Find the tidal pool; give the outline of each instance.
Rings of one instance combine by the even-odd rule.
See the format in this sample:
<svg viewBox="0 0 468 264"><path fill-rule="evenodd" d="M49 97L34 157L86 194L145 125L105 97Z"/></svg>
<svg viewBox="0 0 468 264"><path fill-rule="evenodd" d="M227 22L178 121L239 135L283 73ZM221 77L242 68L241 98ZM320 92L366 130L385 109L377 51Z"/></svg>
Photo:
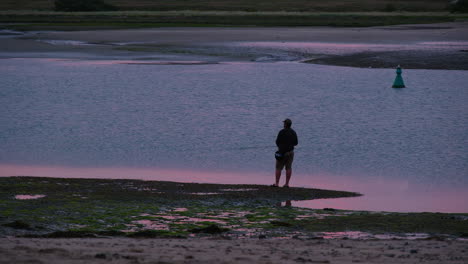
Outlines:
<svg viewBox="0 0 468 264"><path fill-rule="evenodd" d="M43 198L47 195L15 195L15 199L20 200L31 200Z"/></svg>

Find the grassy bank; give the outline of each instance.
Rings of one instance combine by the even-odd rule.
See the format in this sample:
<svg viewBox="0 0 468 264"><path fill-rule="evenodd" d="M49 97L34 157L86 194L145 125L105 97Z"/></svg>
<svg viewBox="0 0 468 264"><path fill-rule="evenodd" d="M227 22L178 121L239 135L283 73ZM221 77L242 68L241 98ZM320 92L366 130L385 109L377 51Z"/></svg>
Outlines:
<svg viewBox="0 0 468 264"><path fill-rule="evenodd" d="M113 236L146 237L186 237L194 234L207 233L222 233L228 236L250 236L287 237L297 236L314 237L316 232L358 231L376 233L414 233L447 234L458 237L468 236L468 214L410 213L384 213L334 210L330 208L318 209L307 209L288 206L283 201L340 197L352 197L360 194L347 192L300 188L276 188L259 185L229 185L139 181L131 180L63 179L24 177L0 178L0 235L54 237ZM44 195L37 199L22 200L16 195Z"/></svg>
<svg viewBox="0 0 468 264"><path fill-rule="evenodd" d="M314 0L296 0L292 1L270 0L258 0L254 1L244 0L177 0L165 1L143 0L105 0L105 2L117 7L121 10L152 10L156 11L179 10L201 10L205 11L209 10L226 11L240 10L245 11L323 11L331 12L386 11L442 11L446 9L448 1L434 0L353 0L349 1L335 0L322 1ZM54 10L54 0L4 0L0 2L0 10Z"/></svg>
<svg viewBox="0 0 468 264"><path fill-rule="evenodd" d="M134 27L184 26L329 26L354 27L379 26L401 24L421 24L460 21L468 21L468 15L456 14L451 14L447 12L365 12L353 13L349 12L343 13L311 12L248 12L238 11L234 12L194 11L170 11L166 12L134 11L99 12L62 12L40 11L0 11L0 23L23 23L22 28L41 27L80 27L115 27L119 28ZM9 27L20 27L19 25Z"/></svg>

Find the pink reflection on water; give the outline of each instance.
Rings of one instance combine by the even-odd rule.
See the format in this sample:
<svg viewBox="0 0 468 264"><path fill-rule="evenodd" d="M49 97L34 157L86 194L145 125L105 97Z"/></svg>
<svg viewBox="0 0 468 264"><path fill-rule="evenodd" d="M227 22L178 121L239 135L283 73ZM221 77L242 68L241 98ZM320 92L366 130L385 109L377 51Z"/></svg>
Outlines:
<svg viewBox="0 0 468 264"><path fill-rule="evenodd" d="M185 212L189 210L186 208L175 208L171 211L176 212Z"/></svg>
<svg viewBox="0 0 468 264"><path fill-rule="evenodd" d="M159 230L169 230L169 224L159 223L149 220L136 220L138 221L133 221L132 223L140 225L142 225L144 229ZM135 231L133 230L127 230L130 231ZM132 227L131 225L130 227Z"/></svg>
<svg viewBox="0 0 468 264"><path fill-rule="evenodd" d="M415 233L393 234L373 234L365 232L357 231L346 231L344 232L325 232L317 233L317 235L322 237L326 239L341 239L345 238L352 239L406 239L412 240L419 239L425 239L431 236L425 233Z"/></svg>
<svg viewBox="0 0 468 264"><path fill-rule="evenodd" d="M468 42L466 41L429 41L427 42L420 42L420 44L425 45L430 45L447 46L468 46Z"/></svg>
<svg viewBox="0 0 468 264"><path fill-rule="evenodd" d="M342 190L352 191L361 193L363 196L358 197L327 199L319 199L304 201L293 201L291 206L320 209L325 208L331 208L347 210L379 211L398 212L435 212L458 213L464 213L468 212L468 194L461 186L459 189L453 188L436 187L411 184L407 180L395 179L390 179L382 177L341 177L330 175L325 176L309 176L310 181L309 184L315 182L314 187L323 189Z"/></svg>
<svg viewBox="0 0 468 264"><path fill-rule="evenodd" d="M380 51L408 49L412 47L408 45L394 44L379 44L357 43L338 43L316 42L291 42L269 41L263 41L261 42L241 42L233 44L235 46L245 47L268 48L284 50L292 50L301 51L309 53L332 54L344 54L353 52L368 51Z"/></svg>
<svg viewBox="0 0 468 264"><path fill-rule="evenodd" d="M239 42L231 44L234 46L244 47L265 48L284 50L292 50L305 52L313 54L344 54L357 52L372 51L376 52L381 51L410 50L439 49L454 49L462 47L466 47L467 43L462 41L432 42L424 42L408 44L386 44L378 43L374 44L364 43L350 43L328 42L311 42L277 41L260 41L258 42Z"/></svg>
<svg viewBox="0 0 468 264"><path fill-rule="evenodd" d="M321 209L322 208L331 208L347 210L381 211L396 212L434 212L463 213L468 212L466 201L468 197L465 192L445 190L447 191L438 191L417 193L410 191L406 191L400 192L396 191L392 194L383 195L369 194L359 197L328 199L321 199L305 201L296 201L292 202L292 206Z"/></svg>
<svg viewBox="0 0 468 264"><path fill-rule="evenodd" d="M99 65L103 66L110 65L118 65L122 64L131 65L198 65L217 64L216 62L200 61L190 61L184 60L184 61L152 60L96 60L70 60L72 59L64 60L59 60L55 59L50 61L61 62L61 65L70 66L77 66L82 65L86 66L91 65Z"/></svg>
<svg viewBox="0 0 468 264"><path fill-rule="evenodd" d="M228 191L226 192L231 191L256 191L259 189L251 188L239 188L237 189L220 189L220 191Z"/></svg>
<svg viewBox="0 0 468 264"><path fill-rule="evenodd" d="M236 184L267 184L262 176L257 173L240 173L220 171L202 171L178 169L142 168L121 168L117 167L101 168L78 168L54 166L34 166L12 165L0 165L0 176L36 176L60 178L89 178L112 179L135 179L144 180L186 182L209 183Z"/></svg>
<svg viewBox="0 0 468 264"><path fill-rule="evenodd" d="M196 193L197 192L193 193L189 193L187 194L196 195L217 195L222 193L214 192L200 192Z"/></svg>
<svg viewBox="0 0 468 264"><path fill-rule="evenodd" d="M28 200L44 198L47 195L17 195L16 194L15 199L20 200Z"/></svg>

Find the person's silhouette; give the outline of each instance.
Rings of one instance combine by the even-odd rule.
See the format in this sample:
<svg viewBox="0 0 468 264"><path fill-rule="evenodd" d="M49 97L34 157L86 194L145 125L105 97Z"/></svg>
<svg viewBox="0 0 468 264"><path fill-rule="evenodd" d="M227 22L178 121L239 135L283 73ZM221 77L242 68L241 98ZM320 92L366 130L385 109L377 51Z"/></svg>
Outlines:
<svg viewBox="0 0 468 264"><path fill-rule="evenodd" d="M285 167L286 171L286 179L284 187L289 187L289 184L292 173L292 165L294 157L294 146L298 145L298 140L296 132L291 128L292 122L290 119L286 119L283 121L284 125L284 129L280 130L277 136L276 143L279 153L282 157L276 160L275 180L275 184L271 185L278 188L281 175L281 172Z"/></svg>

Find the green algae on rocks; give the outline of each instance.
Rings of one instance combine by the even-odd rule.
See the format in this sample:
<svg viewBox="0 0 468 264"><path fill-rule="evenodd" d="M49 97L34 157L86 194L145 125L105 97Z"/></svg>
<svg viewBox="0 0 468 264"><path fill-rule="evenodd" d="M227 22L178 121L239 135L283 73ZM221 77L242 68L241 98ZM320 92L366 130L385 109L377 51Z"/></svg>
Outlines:
<svg viewBox="0 0 468 264"><path fill-rule="evenodd" d="M408 213L384 213L323 209L323 210L281 206L281 202L289 200L304 200L359 196L359 193L302 188L274 188L262 185L240 185L210 184L131 180L85 179L46 178L35 177L2 177L0 181L0 236L55 237L87 237L120 236L148 238L182 238L192 236L204 236L219 235L235 237L315 237L317 232L334 232L357 231L376 233L414 233L447 234L460 237L468 233L468 214ZM41 194L40 198L25 200L16 199L17 195L30 195Z"/></svg>

